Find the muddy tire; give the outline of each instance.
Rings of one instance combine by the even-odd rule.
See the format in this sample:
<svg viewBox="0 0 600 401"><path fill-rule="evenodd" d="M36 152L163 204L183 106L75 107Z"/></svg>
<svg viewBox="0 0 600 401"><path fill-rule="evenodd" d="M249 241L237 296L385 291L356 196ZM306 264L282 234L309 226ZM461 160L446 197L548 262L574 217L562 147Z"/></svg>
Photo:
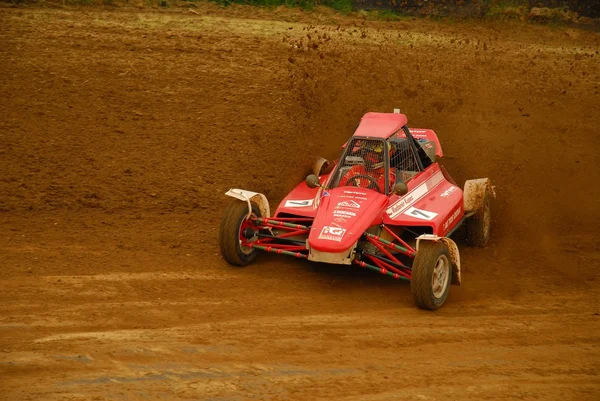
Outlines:
<svg viewBox="0 0 600 401"><path fill-rule="evenodd" d="M489 241L491 228L491 218L490 197L487 189L484 194L483 204L480 208L474 215L467 219L466 224L467 242L470 246L479 247L485 247Z"/></svg>
<svg viewBox="0 0 600 401"><path fill-rule="evenodd" d="M247 265L253 261L256 256L257 250L255 249L242 246L240 241L242 233L243 226L247 224L247 220L248 206L246 202L234 201L227 206L223 213L219 233L219 244L221 253L224 259L231 265L242 267ZM260 218L260 211L257 205L252 202L252 213Z"/></svg>
<svg viewBox="0 0 600 401"><path fill-rule="evenodd" d="M449 292L449 288L452 280L452 268L450 255L448 247L445 243L437 242L421 241L419 247L418 251L412 266L411 292L415 303L419 308L429 310L435 310L442 306L446 300Z"/></svg>

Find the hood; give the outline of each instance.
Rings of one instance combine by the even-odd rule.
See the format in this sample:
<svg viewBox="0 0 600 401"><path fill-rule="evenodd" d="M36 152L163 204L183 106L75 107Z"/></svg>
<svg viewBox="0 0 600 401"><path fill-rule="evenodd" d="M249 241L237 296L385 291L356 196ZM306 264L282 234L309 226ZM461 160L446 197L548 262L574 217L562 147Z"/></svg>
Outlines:
<svg viewBox="0 0 600 401"><path fill-rule="evenodd" d="M360 238L367 228L382 221L382 213L387 204L388 197L375 191L368 189L348 187L330 189L322 198L308 238L308 243L310 247L322 252L339 253L351 248Z"/></svg>

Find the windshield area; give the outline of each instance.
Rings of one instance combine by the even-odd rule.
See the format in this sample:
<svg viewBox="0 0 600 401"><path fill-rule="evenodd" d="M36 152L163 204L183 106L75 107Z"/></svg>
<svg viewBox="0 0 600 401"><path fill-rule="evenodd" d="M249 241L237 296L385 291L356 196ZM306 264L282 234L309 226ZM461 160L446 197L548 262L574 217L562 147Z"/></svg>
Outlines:
<svg viewBox="0 0 600 401"><path fill-rule="evenodd" d="M354 187L370 189L386 195L386 171L387 173L387 193L390 193L395 184L401 182L407 183L422 171L413 148L410 144L409 139L395 136L388 141L372 139L352 138L348 143L343 153L338 167L333 174L328 188L345 187ZM385 165L389 160L389 166Z"/></svg>
<svg viewBox="0 0 600 401"><path fill-rule="evenodd" d="M352 187L367 188L385 194L386 192L386 171L389 171L386 165L386 159L385 155L386 149L389 150L389 144L382 140L356 138L352 138L348 143L340 159L340 163L338 167L334 172L329 186L330 188L343 187ZM388 186L393 185L394 177L388 177Z"/></svg>

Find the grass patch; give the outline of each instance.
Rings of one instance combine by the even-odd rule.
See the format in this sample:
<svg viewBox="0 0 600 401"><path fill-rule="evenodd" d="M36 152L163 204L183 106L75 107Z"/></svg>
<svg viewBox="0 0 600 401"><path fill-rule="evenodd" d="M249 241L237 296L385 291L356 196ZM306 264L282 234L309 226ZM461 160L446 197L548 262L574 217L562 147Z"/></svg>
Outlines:
<svg viewBox="0 0 600 401"><path fill-rule="evenodd" d="M395 11L387 10L374 10L372 11L367 11L366 13L367 19L378 20L393 21L397 21L404 20L411 17L409 15L403 14Z"/></svg>
<svg viewBox="0 0 600 401"><path fill-rule="evenodd" d="M297 7L308 10L311 10L318 6L325 6L341 12L347 13L352 11L352 4L351 0L209 0L224 6L235 4L246 5L252 5L266 7L276 7L280 6L293 7Z"/></svg>
<svg viewBox="0 0 600 401"><path fill-rule="evenodd" d="M562 6L558 7L544 7L541 5L530 1L516 0L488 0L485 17L489 19L504 20L516 20L553 25L562 25L566 23L579 23L579 15L574 11L570 9L566 2L562 2Z"/></svg>
<svg viewBox="0 0 600 401"><path fill-rule="evenodd" d="M413 6L406 8L400 0L389 0L391 9L386 9L382 7L359 9L353 8L353 0L0 0L14 4L33 3L43 3L69 5L100 5L117 7L133 5L137 7L159 8L182 7L196 7L197 3L212 2L224 7L235 5L246 5L273 9L281 6L306 10L314 10L320 7L327 7L341 14L356 14L357 17L375 21L398 21L416 17L425 17L434 21L442 21L446 23L453 23L459 21L484 19L502 21L517 21L560 26L566 24L598 24L598 20L579 18L578 14L570 9L566 2L552 2L563 6L557 8L539 7L533 7L532 3L539 6L545 1L535 2L528 0L481 0L470 5L462 1L448 2L441 0L431 0L428 7Z"/></svg>

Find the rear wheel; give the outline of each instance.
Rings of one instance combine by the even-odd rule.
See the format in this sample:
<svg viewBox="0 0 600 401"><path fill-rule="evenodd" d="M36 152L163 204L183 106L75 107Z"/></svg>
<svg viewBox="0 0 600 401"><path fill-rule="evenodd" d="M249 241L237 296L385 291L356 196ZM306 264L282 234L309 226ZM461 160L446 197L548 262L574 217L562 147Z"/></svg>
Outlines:
<svg viewBox="0 0 600 401"><path fill-rule="evenodd" d="M257 250L241 244L248 241L249 234L252 233L253 225L248 215L248 206L246 202L235 201L226 207L223 214L220 226L219 239L220 250L223 257L229 264L242 267L247 265L255 259ZM261 217L260 211L257 205L252 202L252 215L256 217Z"/></svg>
<svg viewBox="0 0 600 401"><path fill-rule="evenodd" d="M436 242L422 241L419 245L419 249L413 262L412 268L411 291L415 303L420 309L435 310L442 306L447 298L452 277L452 271L451 260L448 247L444 242Z"/></svg>
<svg viewBox="0 0 600 401"><path fill-rule="evenodd" d="M485 247L489 241L491 228L491 216L490 199L487 189L484 193L484 197L482 205L478 211L466 221L467 241L469 245L477 247Z"/></svg>

